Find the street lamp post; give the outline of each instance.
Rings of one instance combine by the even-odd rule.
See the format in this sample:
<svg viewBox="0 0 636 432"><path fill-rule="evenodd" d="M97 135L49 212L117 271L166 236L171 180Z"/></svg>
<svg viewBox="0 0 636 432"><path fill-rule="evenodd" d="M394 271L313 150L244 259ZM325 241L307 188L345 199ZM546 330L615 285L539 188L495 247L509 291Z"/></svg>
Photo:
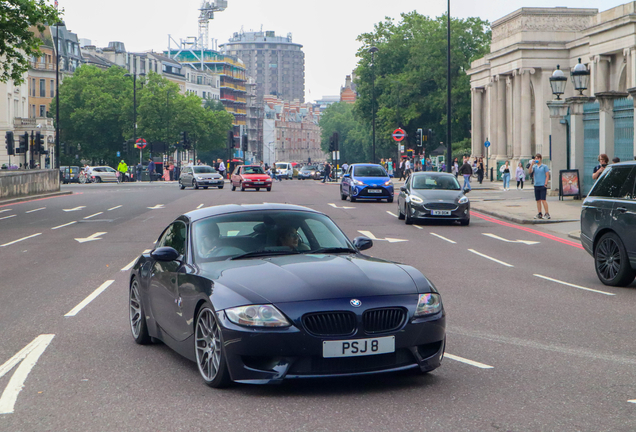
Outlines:
<svg viewBox="0 0 636 432"><path fill-rule="evenodd" d="M376 163L376 155L375 151L376 147L376 128L375 97L375 66L374 57L375 53L379 51L377 47L373 46L368 50L372 55L372 163Z"/></svg>
<svg viewBox="0 0 636 432"><path fill-rule="evenodd" d="M129 77L132 76L133 78L133 143L136 144L137 136L137 122L136 99L136 85L137 75L136 70L132 74L128 73L123 76ZM142 163L143 149L140 148L140 163ZM141 73L138 77L145 77L145 73Z"/></svg>
<svg viewBox="0 0 636 432"><path fill-rule="evenodd" d="M581 58L578 59L578 64L572 69L571 76L575 89L580 92L580 96L583 96L583 91L587 89L590 77L590 72L585 65L581 63Z"/></svg>
<svg viewBox="0 0 636 432"><path fill-rule="evenodd" d="M59 170L60 164L59 160L60 156L60 140L59 117L59 50L60 46L59 41L59 19L56 25L56 89L55 93L56 99L56 125L55 123L56 133L55 158L55 168Z"/></svg>
<svg viewBox="0 0 636 432"><path fill-rule="evenodd" d="M561 100L560 96L564 94L566 85L567 83L567 79L564 74L562 70L560 70L560 65L557 65L557 69L553 73L549 80L552 92L557 98L557 100Z"/></svg>
<svg viewBox="0 0 636 432"><path fill-rule="evenodd" d="M447 9L447 165L446 169L449 174L451 171L452 148L451 133L451 33L450 4L450 0L447 1Z"/></svg>

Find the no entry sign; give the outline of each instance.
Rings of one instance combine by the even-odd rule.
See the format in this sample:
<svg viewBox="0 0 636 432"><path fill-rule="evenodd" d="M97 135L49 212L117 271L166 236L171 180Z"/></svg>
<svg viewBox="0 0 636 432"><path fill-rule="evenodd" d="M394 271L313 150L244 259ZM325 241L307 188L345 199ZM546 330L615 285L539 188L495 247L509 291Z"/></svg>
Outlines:
<svg viewBox="0 0 636 432"><path fill-rule="evenodd" d="M405 137L406 136L406 132L403 129L399 128L395 130L392 135L394 140L398 142L402 141Z"/></svg>

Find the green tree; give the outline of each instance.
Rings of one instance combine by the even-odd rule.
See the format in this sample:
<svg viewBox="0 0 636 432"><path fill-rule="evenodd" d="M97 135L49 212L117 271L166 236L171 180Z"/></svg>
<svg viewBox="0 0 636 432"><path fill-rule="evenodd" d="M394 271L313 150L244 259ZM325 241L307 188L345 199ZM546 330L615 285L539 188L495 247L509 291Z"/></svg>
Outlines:
<svg viewBox="0 0 636 432"><path fill-rule="evenodd" d="M0 2L0 57L2 61L0 65L0 82L11 80L18 84L23 83L23 76L28 70L29 63L32 57L37 57L41 53L39 47L43 41L32 31L35 27L40 33L45 31L45 24L52 24L61 20L58 11L44 0L5 0Z"/></svg>
<svg viewBox="0 0 636 432"><path fill-rule="evenodd" d="M353 105L345 102L339 102L331 105L327 108L321 116L320 124L321 130L321 147L324 152L328 154L330 138L334 132L338 132L339 136L340 160L342 162L354 163L359 162L369 162L371 159L371 149L368 145L371 139L370 127L355 117L354 112Z"/></svg>
<svg viewBox="0 0 636 432"><path fill-rule="evenodd" d="M399 23L390 18L375 25L374 31L360 35L358 39L362 44L357 54L360 59L356 72L359 97L356 103L356 114L369 124L372 117L372 78L375 73L377 158L395 155L395 145L390 139L392 131L398 126L402 126L408 133L407 146L413 147L417 128L432 129L434 134L432 142L426 144L427 154L445 141L447 120L446 115L446 37L447 21L446 16L431 18L413 12L402 14ZM460 142L470 137L470 81L466 73L471 61L488 53L491 33L488 22L477 18L460 19L451 18L451 43L452 111L451 126L453 142ZM375 54L375 68L371 67L371 54L367 51L372 45L380 49Z"/></svg>

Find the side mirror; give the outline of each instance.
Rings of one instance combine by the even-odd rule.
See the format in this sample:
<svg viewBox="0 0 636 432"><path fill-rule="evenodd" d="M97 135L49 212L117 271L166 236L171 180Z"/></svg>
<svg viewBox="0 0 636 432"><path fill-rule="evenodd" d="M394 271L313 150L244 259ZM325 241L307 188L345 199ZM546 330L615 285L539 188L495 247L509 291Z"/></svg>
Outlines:
<svg viewBox="0 0 636 432"><path fill-rule="evenodd" d="M154 250L150 253L150 256L157 261L166 262L170 262L174 261L178 259L180 255L174 248L170 247L161 247Z"/></svg>
<svg viewBox="0 0 636 432"><path fill-rule="evenodd" d="M400 191L405 192L407 190L406 187L407 186L401 186L400 189Z"/></svg>
<svg viewBox="0 0 636 432"><path fill-rule="evenodd" d="M343 178L350 178L350 175L349 174L345 174L344 173Z"/></svg>
<svg viewBox="0 0 636 432"><path fill-rule="evenodd" d="M353 241L353 245L360 251L366 250L371 248L373 245L373 241L370 239L366 237L360 236L362 237L356 237Z"/></svg>

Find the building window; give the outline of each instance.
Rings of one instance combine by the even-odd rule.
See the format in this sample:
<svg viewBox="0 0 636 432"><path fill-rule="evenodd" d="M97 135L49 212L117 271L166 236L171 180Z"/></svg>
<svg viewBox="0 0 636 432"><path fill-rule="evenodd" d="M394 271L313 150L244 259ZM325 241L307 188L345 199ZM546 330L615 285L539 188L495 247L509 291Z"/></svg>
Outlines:
<svg viewBox="0 0 636 432"><path fill-rule="evenodd" d="M46 105L40 105L39 108L39 117L46 117Z"/></svg>
<svg viewBox="0 0 636 432"><path fill-rule="evenodd" d="M36 94L36 83L34 77L31 81L31 94L34 98Z"/></svg>
<svg viewBox="0 0 636 432"><path fill-rule="evenodd" d="M50 80L50 96L52 99L55 95L55 89L54 80Z"/></svg>
<svg viewBox="0 0 636 432"><path fill-rule="evenodd" d="M40 79L39 84L40 88L39 95L41 97L46 97L45 79Z"/></svg>

